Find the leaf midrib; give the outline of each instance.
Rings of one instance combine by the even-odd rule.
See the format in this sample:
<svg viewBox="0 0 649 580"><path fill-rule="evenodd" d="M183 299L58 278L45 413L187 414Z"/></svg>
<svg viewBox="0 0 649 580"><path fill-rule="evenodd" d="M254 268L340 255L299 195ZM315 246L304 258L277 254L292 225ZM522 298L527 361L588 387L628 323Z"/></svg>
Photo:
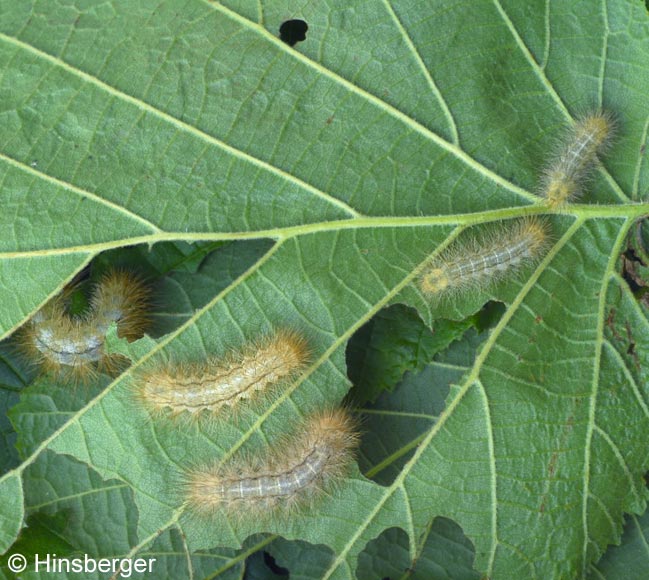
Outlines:
<svg viewBox="0 0 649 580"><path fill-rule="evenodd" d="M85 253L96 253L129 245L146 244L150 245L161 242L180 241L190 242L243 240L269 238L281 241L305 235L354 229L397 228L410 228L432 226L454 225L471 226L501 220L525 216L544 215L571 215L578 219L613 218L638 218L649 213L649 202L633 204L613 205L576 204L557 210L540 201L537 204L471 213L425 216L385 217L367 217L319 222L302 225L262 230L235 232L166 232L156 234L123 238L108 242L60 248L50 248L35 250L7 252L0 252L0 259L22 259L30 257L37 257Z"/></svg>

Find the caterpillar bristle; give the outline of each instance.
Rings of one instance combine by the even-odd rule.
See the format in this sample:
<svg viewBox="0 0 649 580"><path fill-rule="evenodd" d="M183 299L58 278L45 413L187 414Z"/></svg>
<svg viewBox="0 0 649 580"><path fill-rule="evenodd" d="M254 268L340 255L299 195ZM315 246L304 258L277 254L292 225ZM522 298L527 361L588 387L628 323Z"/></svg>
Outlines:
<svg viewBox="0 0 649 580"><path fill-rule="evenodd" d="M253 341L239 349L232 349L221 356L210 356L205 360L153 365L137 373L133 379L136 399L156 417L175 419L190 417L192 421L202 418L236 417L242 405L253 407L266 401L298 375L305 367L311 355L307 340L296 331L284 329Z"/></svg>
<svg viewBox="0 0 649 580"><path fill-rule="evenodd" d="M127 363L123 356L105 353L105 335L113 321L117 325L118 335L132 340L141 336L148 324L149 288L136 276L123 270L107 273L94 288L88 311L78 316L71 316L68 310L68 302L76 287L69 286L39 310L18 333L18 340L22 350L30 361L40 367L45 373L54 375L60 380L73 383L86 383L94 380L99 372L113 374L119 371Z"/></svg>
<svg viewBox="0 0 649 580"><path fill-rule="evenodd" d="M612 114L602 110L598 110L577 120L559 146L544 174L543 183L543 193L551 207L557 208L572 200L576 199L581 194L584 183L593 168L598 163L598 158L610 145L615 133L616 123Z"/></svg>
<svg viewBox="0 0 649 580"><path fill-rule="evenodd" d="M266 451L252 456L244 454L223 464L216 463L208 467L196 468L187 472L185 480L186 505L191 513L201 516L212 516L218 513L224 513L236 520L250 521L265 520L271 515L275 517L288 517L297 509L308 508L317 500L331 491L347 474L354 461L354 454L359 442L357 423L347 409L340 408L316 413L302 422L291 436L285 437Z"/></svg>
<svg viewBox="0 0 649 580"><path fill-rule="evenodd" d="M536 261L546 249L549 239L549 225L543 218L531 217L508 222L498 222L490 225L490 229L476 236L470 234L458 240L422 268L418 282L421 292L430 299L437 300L457 293L461 294L471 290L484 288L508 276L515 274L526 264Z"/></svg>
<svg viewBox="0 0 649 580"><path fill-rule="evenodd" d="M131 341L141 337L150 325L151 319L149 314L151 297L150 288L138 277L127 271L121 270L112 270L105 274L97 286L91 300L92 310L104 318L108 323L117 322L118 337Z"/></svg>

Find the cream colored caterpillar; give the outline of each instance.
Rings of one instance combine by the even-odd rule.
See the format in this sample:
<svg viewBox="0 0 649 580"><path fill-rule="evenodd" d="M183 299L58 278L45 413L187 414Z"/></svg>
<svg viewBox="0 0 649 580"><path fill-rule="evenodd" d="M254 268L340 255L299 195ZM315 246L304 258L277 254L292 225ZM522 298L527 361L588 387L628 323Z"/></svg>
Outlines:
<svg viewBox="0 0 649 580"><path fill-rule="evenodd" d="M604 151L610 143L614 130L614 124L613 117L607 112L597 111L578 120L574 125L546 170L543 182L543 194L547 199L551 207L558 207L575 198L579 195L584 181L597 161L597 155Z"/></svg>
<svg viewBox="0 0 649 580"><path fill-rule="evenodd" d="M527 218L509 222L499 222L493 225L489 233L456 242L422 269L419 279L419 287L426 296L436 299L450 294L487 286L496 281L511 275L527 263L532 262L539 258L545 250L548 240L548 227L546 222L539 218Z"/></svg>
<svg viewBox="0 0 649 580"><path fill-rule="evenodd" d="M271 508L275 514L287 514L296 506L307 505L342 479L350 468L359 439L355 421L344 408L315 414L306 419L292 436L274 445L269 451L252 458L248 457L190 471L186 477L186 502L191 512L202 514L212 514L220 510L233 516L237 519L249 519L253 521L267 517Z"/></svg>
<svg viewBox="0 0 649 580"><path fill-rule="evenodd" d="M71 316L68 312L68 301L73 288L67 288L35 314L21 333L21 342L29 357L49 372L53 372L75 381L87 381L97 371L113 372L119 359L106 353L104 346L106 333L112 323L116 323L119 336L132 340L141 336L149 321L147 310L150 295L147 287L139 278L125 271L113 271L106 274L94 288L88 312L80 316Z"/></svg>
<svg viewBox="0 0 649 580"><path fill-rule="evenodd" d="M173 417L185 412L195 417L204 410L213 416L227 410L232 411L237 409L240 403L248 402L266 397L302 371L309 359L310 353L306 339L294 331L282 330L245 346L238 350L234 350L221 357L211 357L204 361L165 365L146 369L136 376L135 381L138 399L155 414L166 413Z"/></svg>

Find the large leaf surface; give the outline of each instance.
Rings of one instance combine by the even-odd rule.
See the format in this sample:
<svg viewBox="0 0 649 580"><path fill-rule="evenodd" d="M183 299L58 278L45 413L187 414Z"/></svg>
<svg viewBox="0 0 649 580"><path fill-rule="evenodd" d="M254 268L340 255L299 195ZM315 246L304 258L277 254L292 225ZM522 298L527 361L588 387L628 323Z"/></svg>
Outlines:
<svg viewBox="0 0 649 580"><path fill-rule="evenodd" d="M184 312L169 312L180 325L164 336L123 346L138 366L156 358L217 353L272 328L297 327L307 335L315 353L308 371L267 408L232 425L178 430L153 421L132 402L130 371L100 391L48 398L43 381L27 389L13 419L21 433L23 462L1 479L0 541L7 549L23 521L23 485L49 451L70 455L105 478L128 484L138 521L122 521L134 555L157 542L182 542L185 550L240 546L251 533L266 532L328 546L334 553L323 573L326 578L352 578L368 542L397 527L406 532L413 561L433 519L441 515L458 523L476 548L475 569L492 577L579 577L621 533L623 512L641 512L647 498L641 475L649 466L645 442L649 426L647 379L648 315L618 271L618 258L633 220L649 212L646 163L649 21L640 2L617 0L601 4L498 1L463 4L412 1L307 3L297 15L291 2L128 1L60 3L0 0L0 276L2 333L9 334L100 252L133 244L273 238L250 251L227 274L199 271L196 289L187 271L167 281L166 304L181 295ZM491 296L504 301L507 309L496 326L457 370L429 382L431 401L439 401L438 389L449 388L444 409L425 405L411 439L396 426L363 455L365 478L357 469L318 510L262 526L207 525L184 514L176 481L185 467L270 443L308 411L340 401L349 389L344 351L349 337L385 305L402 302L415 308L429 325L439 316L466 317ZM412 283L423 260L467 226L534 213L552 213L536 195L540 173L564 127L580 112L602 106L620 116L619 137L589 185L583 202L550 217L554 239L544 259L521 278L432 308ZM276 37L282 20L300 15L310 24L306 41L291 48ZM423 394L419 385L374 413L409 413ZM35 486L25 494L37 506Z"/></svg>

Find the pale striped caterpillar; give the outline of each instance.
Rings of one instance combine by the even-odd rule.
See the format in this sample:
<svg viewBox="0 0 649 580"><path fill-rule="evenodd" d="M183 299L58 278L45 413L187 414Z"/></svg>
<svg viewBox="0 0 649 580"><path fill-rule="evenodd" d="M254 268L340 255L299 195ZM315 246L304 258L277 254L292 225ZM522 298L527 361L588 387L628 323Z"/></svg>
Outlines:
<svg viewBox="0 0 649 580"><path fill-rule="evenodd" d="M446 296L455 291L461 292L484 287L516 272L520 267L539 258L546 248L549 236L547 223L541 219L533 217L510 222L498 222L498 226L479 236L457 241L424 267L419 278L419 287L426 296L434 299Z"/></svg>
<svg viewBox="0 0 649 580"><path fill-rule="evenodd" d="M85 381L93 377L96 371L112 373L118 368L121 357L107 354L104 347L106 334L111 324L116 322L118 336L130 340L141 337L149 321L147 312L150 296L149 289L139 278L128 272L115 270L104 275L96 285L92 294L88 311L79 316L70 316L69 311L69 298L74 290L74 286L65 289L36 313L20 333L20 342L30 359L41 365L46 372L52 372L74 381Z"/></svg>
<svg viewBox="0 0 649 580"><path fill-rule="evenodd" d="M214 416L224 411L236 411L240 403L264 399L300 372L309 360L310 354L307 342L297 331L281 330L220 357L213 356L203 361L165 365L146 369L136 375L135 382L138 399L155 414L167 412L171 418L185 412L196 418L203 410Z"/></svg>
<svg viewBox="0 0 649 580"><path fill-rule="evenodd" d="M571 129L545 172L543 183L543 193L551 207L558 207L579 195L584 181L597 161L597 155L603 152L609 144L613 135L615 126L612 115L602 111L597 111L578 120Z"/></svg>
<svg viewBox="0 0 649 580"><path fill-rule="evenodd" d="M252 458L248 456L241 460L233 460L206 468L200 468L189 472L186 478L186 504L191 512L208 515L221 511L240 519L265 517L271 509L275 515L286 515L295 507L308 505L321 494L329 490L346 475L352 464L359 439L355 421L347 410L341 408L334 410L321 412L307 418L292 436L281 441L269 451Z"/></svg>

